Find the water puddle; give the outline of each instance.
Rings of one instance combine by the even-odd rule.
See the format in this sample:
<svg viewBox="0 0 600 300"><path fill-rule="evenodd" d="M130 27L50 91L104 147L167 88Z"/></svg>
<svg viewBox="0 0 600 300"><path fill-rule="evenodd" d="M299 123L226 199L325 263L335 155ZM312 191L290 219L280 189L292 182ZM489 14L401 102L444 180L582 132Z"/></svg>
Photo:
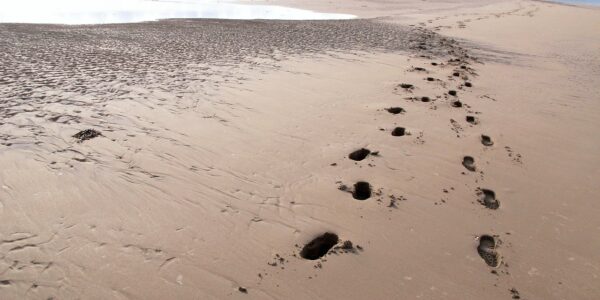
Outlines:
<svg viewBox="0 0 600 300"><path fill-rule="evenodd" d="M129 23L174 18L252 19L301 20L323 20L350 19L356 17L352 15L342 14L321 13L305 10L278 6L264 5L251 5L205 0L170 1L160 0L33 0L13 0L9 1L1 0L0 5L0 23L77 24Z"/></svg>

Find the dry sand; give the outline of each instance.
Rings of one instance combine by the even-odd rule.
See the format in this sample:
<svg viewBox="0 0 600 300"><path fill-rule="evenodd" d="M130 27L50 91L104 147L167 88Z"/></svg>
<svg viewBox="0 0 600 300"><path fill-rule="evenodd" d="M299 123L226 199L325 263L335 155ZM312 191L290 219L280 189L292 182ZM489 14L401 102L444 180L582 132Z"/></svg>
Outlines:
<svg viewBox="0 0 600 300"><path fill-rule="evenodd" d="M600 134L600 10L532 1L358 1L276 0L267 3L354 14L375 20L300 22L185 20L123 25L87 26L0 25L0 299L518 299L600 299ZM302 246L326 231L339 235L338 247L317 261L300 258ZM358 181L367 181L373 189L370 199L356 201L350 192ZM84 129L96 129L101 135L82 142L71 136ZM363 147L374 152L361 161L349 160L350 153ZM482 145L482 133L492 138L493 146ZM391 135L396 127L406 128L404 137ZM402 107L403 113L391 114L385 108Z"/></svg>

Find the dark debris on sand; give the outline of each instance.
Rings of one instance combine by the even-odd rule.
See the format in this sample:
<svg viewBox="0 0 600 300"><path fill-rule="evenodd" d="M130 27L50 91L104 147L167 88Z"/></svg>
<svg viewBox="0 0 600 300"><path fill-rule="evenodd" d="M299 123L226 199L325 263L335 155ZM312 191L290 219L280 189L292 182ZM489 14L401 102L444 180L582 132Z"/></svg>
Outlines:
<svg viewBox="0 0 600 300"><path fill-rule="evenodd" d="M77 142L81 142L95 138L102 135L100 132L93 129L85 129L87 130L83 130L71 136L75 138L79 141Z"/></svg>

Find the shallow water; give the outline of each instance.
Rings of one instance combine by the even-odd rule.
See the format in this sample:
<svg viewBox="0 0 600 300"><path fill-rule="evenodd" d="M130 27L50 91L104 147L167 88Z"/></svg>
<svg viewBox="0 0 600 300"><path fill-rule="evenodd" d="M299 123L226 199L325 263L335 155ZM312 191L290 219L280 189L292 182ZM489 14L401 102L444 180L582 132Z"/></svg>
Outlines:
<svg viewBox="0 0 600 300"><path fill-rule="evenodd" d="M278 6L264 5L248 5L206 0L168 1L146 0L56 0L20 0L18 1L1 1L0 6L0 23L41 23L64 24L90 24L127 23L149 21L172 18L208 18L231 19L264 19L299 20L352 19L354 15L321 13L311 11Z"/></svg>
<svg viewBox="0 0 600 300"><path fill-rule="evenodd" d="M571 4L587 4L600 5L600 0L554 0L555 2L559 2Z"/></svg>

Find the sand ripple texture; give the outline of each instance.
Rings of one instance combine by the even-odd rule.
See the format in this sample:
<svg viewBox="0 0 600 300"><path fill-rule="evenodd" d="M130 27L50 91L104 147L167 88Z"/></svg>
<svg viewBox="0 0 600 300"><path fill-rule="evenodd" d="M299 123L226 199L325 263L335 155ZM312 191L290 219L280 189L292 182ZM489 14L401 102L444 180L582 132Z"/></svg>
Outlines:
<svg viewBox="0 0 600 300"><path fill-rule="evenodd" d="M3 225L0 230L0 287L7 296L116 299L139 298L165 299L191 296L207 299L231 294L240 285L236 274L257 274L252 266L263 265L274 247L289 247L303 225L317 222L314 212L322 209L317 205L299 205L301 213L293 208L298 188L318 179L307 173L293 180L279 176L298 167L294 162L272 159L285 157L275 145L288 149L307 143L298 136L251 126L248 117L259 118L264 111L248 104L230 102L216 96L223 87L244 90L245 72L259 73L277 69L279 61L291 55L336 55L341 52L375 51L435 55L456 51L451 41L429 31L368 20L296 22L292 21L258 21L172 20L137 24L90 26L23 25L0 24L0 213ZM72 136L84 129L94 129L103 134L80 143ZM253 291L255 297L268 298L267 292ZM233 260L222 259L224 250L230 253Z"/></svg>

